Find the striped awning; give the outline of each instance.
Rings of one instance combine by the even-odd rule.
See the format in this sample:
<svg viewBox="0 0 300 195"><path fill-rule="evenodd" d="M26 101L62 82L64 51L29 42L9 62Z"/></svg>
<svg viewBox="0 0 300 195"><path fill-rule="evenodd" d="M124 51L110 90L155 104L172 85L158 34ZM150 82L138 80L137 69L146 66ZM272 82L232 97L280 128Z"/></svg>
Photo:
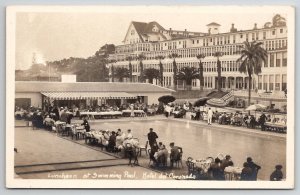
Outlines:
<svg viewBox="0 0 300 195"><path fill-rule="evenodd" d="M90 99L135 99L136 97L136 96L129 94L125 92L41 92L41 94L51 99L58 100L71 100Z"/></svg>

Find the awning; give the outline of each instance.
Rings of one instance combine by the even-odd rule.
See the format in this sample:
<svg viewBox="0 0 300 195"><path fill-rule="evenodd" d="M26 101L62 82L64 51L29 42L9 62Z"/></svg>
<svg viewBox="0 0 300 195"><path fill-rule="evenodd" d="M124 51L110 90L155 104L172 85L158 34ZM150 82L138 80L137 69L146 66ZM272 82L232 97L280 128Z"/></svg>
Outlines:
<svg viewBox="0 0 300 195"><path fill-rule="evenodd" d="M136 99L136 96L129 94L125 92L41 92L41 94L51 99L58 100L71 100L90 99Z"/></svg>

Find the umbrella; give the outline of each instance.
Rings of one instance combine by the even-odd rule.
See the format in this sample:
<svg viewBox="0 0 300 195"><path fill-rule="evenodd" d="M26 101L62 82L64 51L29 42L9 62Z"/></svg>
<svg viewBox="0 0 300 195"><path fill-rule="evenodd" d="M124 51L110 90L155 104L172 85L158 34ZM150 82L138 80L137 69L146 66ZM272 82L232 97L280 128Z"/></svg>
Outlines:
<svg viewBox="0 0 300 195"><path fill-rule="evenodd" d="M265 109L267 107L265 105L259 104L254 104L245 109L248 111L257 110Z"/></svg>
<svg viewBox="0 0 300 195"><path fill-rule="evenodd" d="M203 97L194 102L194 106L204 106L206 103L208 99L211 99L207 97Z"/></svg>

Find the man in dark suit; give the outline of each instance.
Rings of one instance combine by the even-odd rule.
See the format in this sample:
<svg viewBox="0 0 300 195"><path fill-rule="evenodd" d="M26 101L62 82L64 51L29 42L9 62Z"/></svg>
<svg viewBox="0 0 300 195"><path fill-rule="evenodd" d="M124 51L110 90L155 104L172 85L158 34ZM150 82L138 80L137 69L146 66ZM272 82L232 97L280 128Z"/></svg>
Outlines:
<svg viewBox="0 0 300 195"><path fill-rule="evenodd" d="M156 144L156 139L158 138L157 134L153 131L153 128L150 128L150 132L148 134L148 138L150 147L152 148L154 144L155 142Z"/></svg>

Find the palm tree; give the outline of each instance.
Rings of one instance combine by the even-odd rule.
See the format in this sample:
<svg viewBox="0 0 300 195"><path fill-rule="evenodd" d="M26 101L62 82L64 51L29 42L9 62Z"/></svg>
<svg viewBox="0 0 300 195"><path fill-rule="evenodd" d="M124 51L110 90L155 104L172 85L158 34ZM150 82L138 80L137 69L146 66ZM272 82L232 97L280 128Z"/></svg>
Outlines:
<svg viewBox="0 0 300 195"><path fill-rule="evenodd" d="M129 78L129 70L127 68L121 67L117 67L114 72L114 76L118 78L120 83L121 82L122 82L124 78Z"/></svg>
<svg viewBox="0 0 300 195"><path fill-rule="evenodd" d="M162 85L163 87L163 67L162 60L166 59L165 58L165 56L159 55L154 59L159 60L159 71L160 75L159 78L161 87Z"/></svg>
<svg viewBox="0 0 300 195"><path fill-rule="evenodd" d="M176 53L173 53L169 55L169 58L173 59L173 81L174 89L177 90L177 77L176 79L177 73L177 66L176 61L175 59L179 57L180 57L180 55Z"/></svg>
<svg viewBox="0 0 300 195"><path fill-rule="evenodd" d="M203 64L201 60L205 58L205 55L203 54L199 54L195 57L199 60L199 76L200 86L200 90L203 91L204 84L203 69Z"/></svg>
<svg viewBox="0 0 300 195"><path fill-rule="evenodd" d="M239 72L248 74L249 78L248 104L250 107L251 99L251 91L252 75L254 74L259 75L257 74L261 73L262 62L266 63L267 59L267 51L263 48L261 47L263 43L254 41L250 43L246 41L245 43L244 41L244 49L242 49L240 58L236 62L241 63L239 68Z"/></svg>
<svg viewBox="0 0 300 195"><path fill-rule="evenodd" d="M223 55L223 53L218 51L214 53L214 57L218 58L217 59L217 65L218 81L218 91L221 91L222 84L221 69L221 63L219 59L219 57L222 57Z"/></svg>
<svg viewBox="0 0 300 195"><path fill-rule="evenodd" d="M132 82L132 66L131 61L135 59L134 58L133 56L127 56L126 59L127 62L128 60L129 64L129 72L130 76L129 74L130 78L129 76L130 79L130 82Z"/></svg>
<svg viewBox="0 0 300 195"><path fill-rule="evenodd" d="M186 82L186 88L187 90L191 90L192 88L192 80L195 79L199 78L199 74L197 69L193 67L185 67L183 68L178 72L177 77L178 80L182 80Z"/></svg>
<svg viewBox="0 0 300 195"><path fill-rule="evenodd" d="M145 69L144 72L144 77L150 80L149 81L152 85L153 83L153 79L157 79L160 78L160 71L154 68L147 68L149 69Z"/></svg>
<svg viewBox="0 0 300 195"><path fill-rule="evenodd" d="M139 60L139 64L140 68L139 66L140 70L140 82L144 82L143 66L143 62L142 61L146 58L144 54L143 56L142 52L141 55L140 53L137 57L138 62Z"/></svg>

